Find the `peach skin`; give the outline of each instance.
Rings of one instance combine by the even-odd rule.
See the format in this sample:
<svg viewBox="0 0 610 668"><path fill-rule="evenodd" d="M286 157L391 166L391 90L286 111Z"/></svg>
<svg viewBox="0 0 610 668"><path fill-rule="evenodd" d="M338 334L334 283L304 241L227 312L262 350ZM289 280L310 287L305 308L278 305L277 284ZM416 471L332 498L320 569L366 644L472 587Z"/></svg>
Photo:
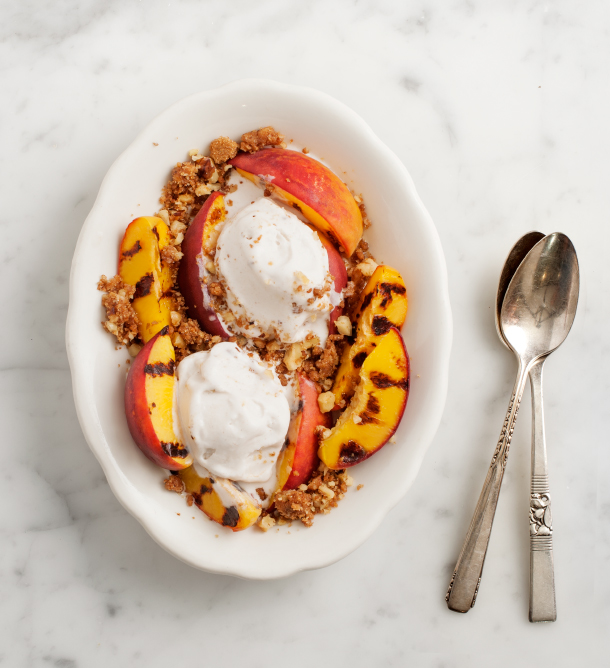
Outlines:
<svg viewBox="0 0 610 668"><path fill-rule="evenodd" d="M242 175L258 185L271 191L271 196L287 203L297 209L317 228L329 236L337 245L342 247L348 256L354 252L361 238L363 230L363 223L360 210L352 194L340 178L320 162L298 151L278 148L267 148L254 153L240 153L229 162Z"/></svg>
<svg viewBox="0 0 610 668"><path fill-rule="evenodd" d="M128 426L133 439L144 454L152 461L164 469L179 470L192 465L192 458L188 450L179 440L174 432L173 417L173 397L175 381L175 355L167 327L159 332L145 345L131 364L126 383L124 396L125 410Z"/></svg>
<svg viewBox="0 0 610 668"><path fill-rule="evenodd" d="M211 334L226 338L230 335L225 330L213 308L207 285L203 280L212 276L206 268L206 262L211 261L210 251L214 251L219 232L219 225L224 221L226 213L223 195L218 192L213 192L208 198L193 220L186 233L182 245L183 257L179 267L178 276L178 283L188 309L188 316L197 320L203 330Z"/></svg>

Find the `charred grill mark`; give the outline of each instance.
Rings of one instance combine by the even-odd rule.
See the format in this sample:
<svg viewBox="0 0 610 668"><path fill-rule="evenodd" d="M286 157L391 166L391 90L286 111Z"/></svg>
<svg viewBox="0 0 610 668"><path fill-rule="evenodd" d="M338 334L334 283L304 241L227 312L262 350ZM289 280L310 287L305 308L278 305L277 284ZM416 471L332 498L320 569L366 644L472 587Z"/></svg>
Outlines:
<svg viewBox="0 0 610 668"><path fill-rule="evenodd" d="M205 484L201 484L200 489L199 495L201 496L213 492L212 487Z"/></svg>
<svg viewBox="0 0 610 668"><path fill-rule="evenodd" d="M160 444L163 451L169 456L173 458L178 458L183 459L188 456L188 451L185 447L178 443L168 442L161 442Z"/></svg>
<svg viewBox="0 0 610 668"><path fill-rule="evenodd" d="M385 309L392 300L392 293L399 295L403 295L406 294L406 290L404 286L394 283L381 283L378 289L379 293L383 295L383 297L380 306Z"/></svg>
<svg viewBox="0 0 610 668"><path fill-rule="evenodd" d="M378 423L381 421L375 416L379 414L381 409L380 404L377 398L374 394L371 394L368 399L366 407L364 411L360 415L361 420L360 424L365 424Z"/></svg>
<svg viewBox="0 0 610 668"><path fill-rule="evenodd" d="M168 363L158 362L159 363L149 364L145 365L144 371L146 375L159 376L166 375L173 376L175 372L175 361L170 359Z"/></svg>
<svg viewBox="0 0 610 668"><path fill-rule="evenodd" d="M195 504L199 507L201 507L202 503L202 495L196 492L193 492L192 494Z"/></svg>
<svg viewBox="0 0 610 668"><path fill-rule="evenodd" d="M353 358L352 362L353 366L357 369L361 368L368 355L369 354L365 352L361 352L357 354Z"/></svg>
<svg viewBox="0 0 610 668"><path fill-rule="evenodd" d="M298 404L297 412L301 412L303 410L304 404L303 400L301 399Z"/></svg>
<svg viewBox="0 0 610 668"><path fill-rule="evenodd" d="M398 380L391 379L387 374L380 372L373 371L370 375L371 382L379 389L387 389L391 387L397 387L408 392L409 386L409 378L402 378Z"/></svg>
<svg viewBox="0 0 610 668"><path fill-rule="evenodd" d="M372 328L373 331L376 336L380 336L386 333L390 330L393 325L393 323L384 316L378 315L373 317Z"/></svg>
<svg viewBox="0 0 610 668"><path fill-rule="evenodd" d="M159 234L157 228L157 226L156 226L152 228L153 235L154 233L155 237L156 235L157 241L159 241Z"/></svg>
<svg viewBox="0 0 610 668"><path fill-rule="evenodd" d="M132 257L139 252L142 248L142 247L139 240L137 240L135 244L129 249L125 251L121 254L123 259Z"/></svg>
<svg viewBox="0 0 610 668"><path fill-rule="evenodd" d="M370 394L368 399L366 408L366 412L372 414L376 414L380 413L381 407L378 399L374 394Z"/></svg>
<svg viewBox="0 0 610 668"><path fill-rule="evenodd" d="M363 301L360 311L363 311L367 308L371 301L373 297L373 291L370 291L366 296Z"/></svg>
<svg viewBox="0 0 610 668"><path fill-rule="evenodd" d="M239 520L239 512L235 506L231 506L227 508L222 518L222 525L224 526L235 527Z"/></svg>
<svg viewBox="0 0 610 668"><path fill-rule="evenodd" d="M343 464L354 464L365 458L366 452L364 448L356 442L350 439L347 444L343 444L340 453L339 461Z"/></svg>
<svg viewBox="0 0 610 668"><path fill-rule="evenodd" d="M136 284L133 299L135 299L146 296L151 293L151 288L154 282L154 278L152 273L146 273Z"/></svg>

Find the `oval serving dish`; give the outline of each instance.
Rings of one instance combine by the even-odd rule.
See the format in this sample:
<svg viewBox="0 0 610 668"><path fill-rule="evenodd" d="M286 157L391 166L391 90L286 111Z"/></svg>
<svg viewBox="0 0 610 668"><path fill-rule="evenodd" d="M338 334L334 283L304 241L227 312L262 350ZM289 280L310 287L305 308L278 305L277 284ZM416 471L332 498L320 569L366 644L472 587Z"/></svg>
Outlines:
<svg viewBox="0 0 610 668"><path fill-rule="evenodd" d="M355 112L326 94L310 89L263 80L244 80L188 97L170 107L152 122L111 166L80 234L72 263L67 331L67 346L77 413L86 438L117 498L163 548L188 564L207 571L257 579L276 578L334 563L362 544L409 489L440 422L446 395L452 328L445 262L437 232L404 165ZM158 198L173 165L186 159L190 148L205 149L211 140L221 135L237 138L244 132L271 124L288 138L310 148L357 193L362 193L373 225L365 234L375 258L399 269L407 286L409 310L402 332L411 358L411 394L394 443L386 445L378 454L350 471L361 491L350 488L342 502L327 516L318 515L311 529L296 524L264 533L256 528L235 534L210 521L195 507L187 508L184 499L163 489L163 471L146 459L132 441L123 412L126 349L115 351L115 340L102 329L103 311L96 286L101 274L114 275L118 246L126 225L138 215L151 215L159 209Z"/></svg>

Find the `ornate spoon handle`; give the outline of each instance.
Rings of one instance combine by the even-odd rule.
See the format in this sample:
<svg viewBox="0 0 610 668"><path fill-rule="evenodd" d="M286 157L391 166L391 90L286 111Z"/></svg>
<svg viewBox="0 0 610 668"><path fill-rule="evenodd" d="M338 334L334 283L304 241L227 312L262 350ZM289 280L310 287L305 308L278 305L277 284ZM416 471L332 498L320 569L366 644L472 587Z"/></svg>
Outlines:
<svg viewBox="0 0 610 668"><path fill-rule="evenodd" d="M527 368L520 362L519 369L500 436L467 534L446 595L447 606L452 610L465 613L475 604L502 481L513 432L527 376Z"/></svg>
<svg viewBox="0 0 610 668"><path fill-rule="evenodd" d="M530 587L529 622L556 621L556 613L552 535L551 500L549 491L543 410L542 378L544 357L530 369L530 378L532 401L532 461L530 507L529 513L530 523Z"/></svg>

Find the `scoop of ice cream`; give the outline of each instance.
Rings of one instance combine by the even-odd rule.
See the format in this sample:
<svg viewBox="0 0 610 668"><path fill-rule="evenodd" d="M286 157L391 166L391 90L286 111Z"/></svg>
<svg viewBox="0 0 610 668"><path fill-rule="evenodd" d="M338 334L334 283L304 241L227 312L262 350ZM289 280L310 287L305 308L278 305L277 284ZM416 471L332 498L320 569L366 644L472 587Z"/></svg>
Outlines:
<svg viewBox="0 0 610 668"><path fill-rule="evenodd" d="M318 337L324 346L328 333L328 319L333 306L331 299L333 280L329 272L328 255L317 234L295 215L264 197L242 209L233 220L227 222L219 236L215 258L218 274L225 285L227 304L236 320L228 325L236 332L249 337L276 338L285 343L303 341L310 332Z"/></svg>
<svg viewBox="0 0 610 668"><path fill-rule="evenodd" d="M271 478L290 423L290 408L282 386L273 371L260 360L256 354L243 351L234 343L224 342L216 345L209 351L195 353L183 359L177 369L176 406L182 438L189 446L195 461L213 474L236 481L263 482Z"/></svg>

